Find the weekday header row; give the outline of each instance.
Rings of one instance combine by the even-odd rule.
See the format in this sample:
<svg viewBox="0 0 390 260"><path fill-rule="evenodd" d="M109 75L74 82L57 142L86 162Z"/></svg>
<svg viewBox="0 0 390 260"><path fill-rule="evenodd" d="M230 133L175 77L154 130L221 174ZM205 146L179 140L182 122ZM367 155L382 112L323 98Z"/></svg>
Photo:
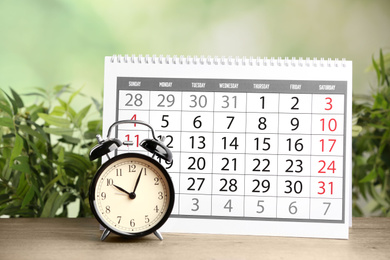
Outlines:
<svg viewBox="0 0 390 260"><path fill-rule="evenodd" d="M238 92L269 93L300 93L304 94L329 93L347 93L347 81L318 81L296 80L270 80L248 79L211 79L189 78L157 78L135 77L117 77L117 86L118 90L134 90L134 89L146 91L184 91L207 92Z"/></svg>

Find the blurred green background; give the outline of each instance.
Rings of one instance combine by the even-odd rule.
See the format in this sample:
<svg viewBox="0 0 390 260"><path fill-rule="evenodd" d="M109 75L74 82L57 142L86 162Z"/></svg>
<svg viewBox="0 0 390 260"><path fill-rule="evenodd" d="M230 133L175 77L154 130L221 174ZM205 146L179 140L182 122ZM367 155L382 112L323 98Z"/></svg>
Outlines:
<svg viewBox="0 0 390 260"><path fill-rule="evenodd" d="M353 61L353 94L371 94L371 86L378 87L376 74L366 70L372 63L372 56L378 57L379 48L388 54L390 50L390 0L241 0L204 0L190 1L168 0L153 1L115 0L108 1L90 0L0 0L0 88L9 93L10 86L19 94L30 93L33 87L51 88L60 84L70 84L75 90L84 87L82 92L102 101L104 69L104 57L115 54L224 56L275 57L345 58ZM383 120L388 113L387 103L382 101L385 94L379 93L371 110L367 106L357 107L362 119L376 119L362 125L367 126L366 139L359 138L365 145L361 146L363 168L358 165L360 171L355 170L354 199L365 207L365 201L371 201L373 213L383 206L388 214L388 195L375 196L374 190L387 192L388 177L383 180L373 174L383 173L388 167L388 149L384 153L383 159L378 165L365 162L369 150L371 158L377 158L378 141L382 135L388 138L388 121ZM7 209L16 205L23 211L28 203L37 208L37 217L51 209L54 216L58 207L51 207L54 202L50 198L58 195L58 188L73 188L71 197L62 196L66 203L73 202L80 189L78 183L69 182L68 186L57 183L55 188L50 188L55 184L48 178L50 193L35 205L38 195L30 188L30 202L13 194L8 188L4 190L6 201L2 208ZM7 174L16 180L10 184L17 185L19 176L18 170L7 169ZM76 216L80 212L76 203L72 203L68 216ZM1 141L11 143L2 150L11 153L10 147L16 146L12 137ZM87 207L81 203L81 216L88 215ZM375 103L386 104L380 112L383 117L377 117L379 106ZM54 146L61 149L69 144L65 142ZM87 187L89 175L85 174L85 183L81 183ZM370 196L366 199L367 187L371 187ZM87 200L85 195L77 197L79 201ZM60 159L52 164L61 165ZM375 129L375 139L370 129ZM84 107L83 102L74 105ZM10 160L5 155L3 162ZM36 98L26 96L24 100ZM356 211L354 215L364 215ZM45 145L52 146L49 140ZM14 200L8 205L8 199Z"/></svg>
<svg viewBox="0 0 390 260"><path fill-rule="evenodd" d="M354 93L369 93L370 74L364 71L371 63L371 56L381 48L388 51L390 40L390 0L294 0L278 1L242 0L238 1L226 0L206 0L190 1L168 0L153 1L115 0L108 1L86 0L81 1L61 0L38 0L34 1L12 0L0 0L0 88L6 89L10 86L20 93L28 92L28 88L37 86L48 88L58 84L71 84L75 89L84 86L83 92L102 99L104 56L116 54L139 54L235 56L345 58L353 61L354 70L353 81Z"/></svg>

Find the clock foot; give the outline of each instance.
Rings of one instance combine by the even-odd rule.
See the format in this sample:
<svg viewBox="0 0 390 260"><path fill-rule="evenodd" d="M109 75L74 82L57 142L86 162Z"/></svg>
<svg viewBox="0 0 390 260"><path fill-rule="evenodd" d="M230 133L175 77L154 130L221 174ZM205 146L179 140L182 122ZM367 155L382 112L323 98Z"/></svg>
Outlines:
<svg viewBox="0 0 390 260"><path fill-rule="evenodd" d="M103 241L107 238L111 231L110 230L106 228L103 232L101 236L100 240Z"/></svg>
<svg viewBox="0 0 390 260"><path fill-rule="evenodd" d="M154 235L160 240L161 240L162 242L163 238L161 234L157 229L155 232L154 230Z"/></svg>

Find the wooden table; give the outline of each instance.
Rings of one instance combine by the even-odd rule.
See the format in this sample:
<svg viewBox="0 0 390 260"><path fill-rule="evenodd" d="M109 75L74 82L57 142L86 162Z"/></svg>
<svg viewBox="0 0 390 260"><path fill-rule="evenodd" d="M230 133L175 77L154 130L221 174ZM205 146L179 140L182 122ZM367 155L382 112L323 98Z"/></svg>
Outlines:
<svg viewBox="0 0 390 260"><path fill-rule="evenodd" d="M162 242L152 235L136 240L129 240L111 234L103 243L99 240L101 232L95 219L86 218L82 219L0 219L0 260L41 259L107 259L114 260L125 259L129 260L140 259L179 259L183 260L196 259L360 259L369 260L390 259L390 218L355 218L350 233L350 240L344 240L299 238L251 236L211 235L166 233Z"/></svg>

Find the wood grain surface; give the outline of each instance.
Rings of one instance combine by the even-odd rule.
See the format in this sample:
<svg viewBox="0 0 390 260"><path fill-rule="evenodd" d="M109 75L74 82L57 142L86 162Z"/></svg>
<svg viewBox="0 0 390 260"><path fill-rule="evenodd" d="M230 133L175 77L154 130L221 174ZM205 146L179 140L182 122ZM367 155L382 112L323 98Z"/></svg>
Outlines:
<svg viewBox="0 0 390 260"><path fill-rule="evenodd" d="M354 218L349 240L273 237L193 234L164 233L164 241L160 241L152 235L139 239L125 239L115 235L110 235L103 243L99 240L101 232L96 220L91 218L68 219L64 218L30 219L0 219L0 260L15 259L105 259L115 260L122 259L132 260L137 259L179 259L183 260L196 259L331 259L376 259L390 259L390 218Z"/></svg>

